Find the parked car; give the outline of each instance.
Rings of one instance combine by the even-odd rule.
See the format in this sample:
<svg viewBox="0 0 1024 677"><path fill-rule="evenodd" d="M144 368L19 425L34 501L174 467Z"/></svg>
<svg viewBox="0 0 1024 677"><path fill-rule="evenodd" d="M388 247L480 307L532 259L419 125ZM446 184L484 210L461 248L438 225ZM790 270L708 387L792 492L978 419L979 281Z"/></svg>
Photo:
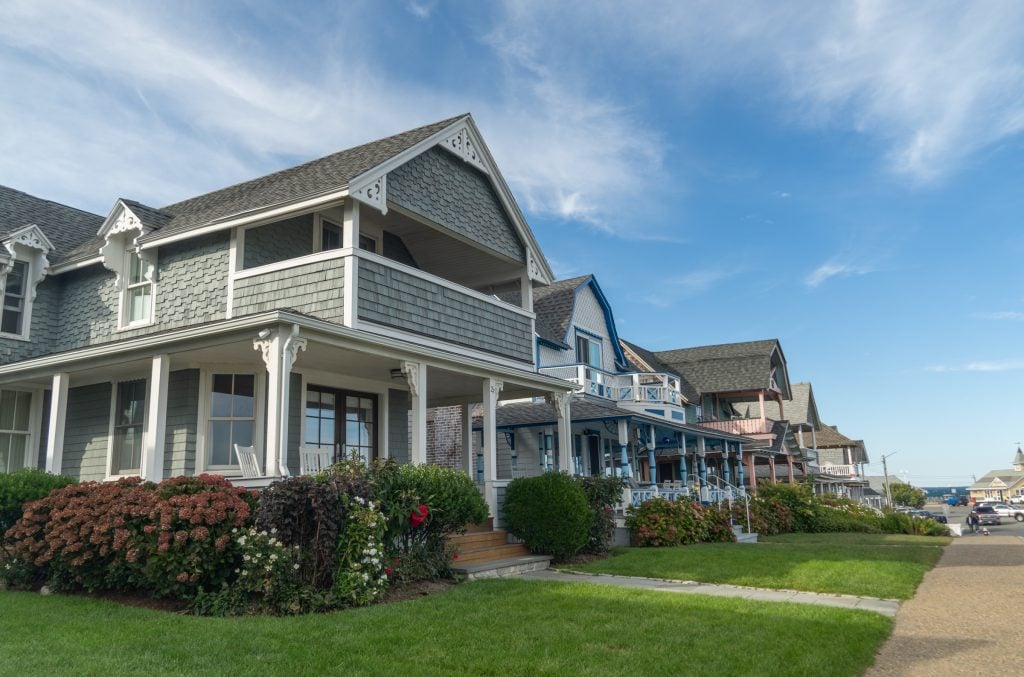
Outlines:
<svg viewBox="0 0 1024 677"><path fill-rule="evenodd" d="M915 510L912 514L920 518L930 519L943 524L947 524L948 521L944 514L938 514L925 510Z"/></svg>
<svg viewBox="0 0 1024 677"><path fill-rule="evenodd" d="M1001 519L999 515L991 505L977 504L972 512L978 519L979 525L983 526L992 525L1001 525Z"/></svg>
<svg viewBox="0 0 1024 677"><path fill-rule="evenodd" d="M1012 506L1005 503L986 502L978 504L991 507L999 516L1012 518L1019 522L1024 522L1024 507L1018 506Z"/></svg>
<svg viewBox="0 0 1024 677"><path fill-rule="evenodd" d="M956 505L959 506L967 506L968 504L968 500L967 496L962 495L958 497L957 496L957 501Z"/></svg>

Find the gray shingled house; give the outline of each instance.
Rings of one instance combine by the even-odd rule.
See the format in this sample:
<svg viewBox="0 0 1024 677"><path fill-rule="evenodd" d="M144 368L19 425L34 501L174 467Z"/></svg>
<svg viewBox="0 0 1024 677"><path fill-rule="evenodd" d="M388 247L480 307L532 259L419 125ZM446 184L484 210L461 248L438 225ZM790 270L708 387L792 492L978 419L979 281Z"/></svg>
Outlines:
<svg viewBox="0 0 1024 677"><path fill-rule="evenodd" d="M566 397L567 383L537 371L532 293L553 281L550 269L470 115L461 115L160 208L121 198L104 218L9 189L0 189L0 282L4 299L0 330L0 472L34 465L89 481L136 475L152 480L204 472L243 475L236 449L255 449L257 471L243 481L255 487L303 469L299 448L416 462L426 461L426 408L483 403L484 491L493 509L497 489L495 407L497 398ZM515 291L515 303L495 295Z"/></svg>
<svg viewBox="0 0 1024 677"><path fill-rule="evenodd" d="M635 504L654 496L698 495L708 501L742 498L744 445L754 442L749 438L697 426L699 393L678 373L666 367L647 350L619 339L612 309L593 274L556 282L535 292L534 299L540 372L572 382L578 388L567 413L571 421L567 435L555 435L561 418L556 403L532 401L506 401L497 410L499 477L505 479L537 475L560 465L579 475L620 474L632 480L626 500ZM559 439L573 440L567 454Z"/></svg>

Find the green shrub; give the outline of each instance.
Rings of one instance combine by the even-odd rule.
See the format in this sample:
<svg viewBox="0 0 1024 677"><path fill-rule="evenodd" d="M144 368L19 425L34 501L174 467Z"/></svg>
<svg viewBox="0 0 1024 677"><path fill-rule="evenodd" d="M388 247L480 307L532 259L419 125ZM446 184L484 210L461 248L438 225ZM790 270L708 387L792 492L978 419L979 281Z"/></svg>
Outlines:
<svg viewBox="0 0 1024 677"><path fill-rule="evenodd" d="M805 483L797 484L774 484L763 482L758 485L757 497L765 499L772 499L781 503L788 508L793 532L814 532L817 518L817 507L819 503L810 485Z"/></svg>
<svg viewBox="0 0 1024 677"><path fill-rule="evenodd" d="M614 508L621 499L626 482L622 477L601 475L578 478L586 496L588 505L591 512L591 523L588 535L588 542L581 551L592 554L600 554L608 551L609 545L614 532Z"/></svg>
<svg viewBox="0 0 1024 677"><path fill-rule="evenodd" d="M631 506L627 512L626 524L635 545L642 547L654 547L688 545L703 542L729 542L735 540L727 506L704 506L690 498L673 501L658 497L644 502L638 507Z"/></svg>
<svg viewBox="0 0 1024 677"><path fill-rule="evenodd" d="M777 499L759 495L749 497L750 532L764 535L775 535L793 532L793 525L791 514L787 505ZM733 517L736 522L746 527L747 510L744 502L734 502L733 507Z"/></svg>
<svg viewBox="0 0 1024 677"><path fill-rule="evenodd" d="M53 490L76 483L75 479L65 476L55 475L33 468L24 468L11 473L0 473L0 538L22 516L24 503L44 498Z"/></svg>
<svg viewBox="0 0 1024 677"><path fill-rule="evenodd" d="M592 520L584 490L574 478L567 474L559 472L549 472L539 476L515 479L507 487L504 508L504 521L510 534L522 540L531 551L550 555L559 560L568 560L587 544Z"/></svg>

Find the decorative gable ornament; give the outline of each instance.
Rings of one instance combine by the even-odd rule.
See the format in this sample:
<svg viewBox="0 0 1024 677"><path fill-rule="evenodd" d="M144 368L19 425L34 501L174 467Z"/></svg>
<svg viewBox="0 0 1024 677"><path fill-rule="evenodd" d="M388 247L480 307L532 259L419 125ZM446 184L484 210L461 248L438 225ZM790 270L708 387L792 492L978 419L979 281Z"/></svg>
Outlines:
<svg viewBox="0 0 1024 677"><path fill-rule="evenodd" d="M34 301L38 284L44 279L49 269L48 254L52 252L55 248L37 224L30 224L6 236L2 242L3 248L0 253L0 292L4 287L7 274L13 269L15 260L29 261L28 297L30 302Z"/></svg>
<svg viewBox="0 0 1024 677"><path fill-rule="evenodd" d="M453 133L441 141L439 145L476 167L487 175L491 174L477 149L478 145L471 131L467 125L463 124L456 128Z"/></svg>
<svg viewBox="0 0 1024 677"><path fill-rule="evenodd" d="M387 214L387 173L382 173L375 176L371 176L356 183L350 186L350 193L354 199L377 209L383 214Z"/></svg>
<svg viewBox="0 0 1024 677"><path fill-rule="evenodd" d="M152 283L156 274L156 249L142 250L138 248L138 239L150 231L123 201L119 200L99 230L98 235L104 238L105 244L99 249L102 265L116 274L116 285L120 288L124 276L125 254L130 248L135 248L141 259L150 264L147 268L147 279Z"/></svg>

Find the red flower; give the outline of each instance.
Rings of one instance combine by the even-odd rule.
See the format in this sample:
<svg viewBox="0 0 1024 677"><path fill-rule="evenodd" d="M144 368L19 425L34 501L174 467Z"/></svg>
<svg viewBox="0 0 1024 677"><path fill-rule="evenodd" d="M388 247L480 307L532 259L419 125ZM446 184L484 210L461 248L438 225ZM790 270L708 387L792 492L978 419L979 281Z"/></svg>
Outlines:
<svg viewBox="0 0 1024 677"><path fill-rule="evenodd" d="M386 567L388 568L385 568L385 573L389 575L392 574L392 570L390 567Z"/></svg>
<svg viewBox="0 0 1024 677"><path fill-rule="evenodd" d="M414 508L409 518L410 525L414 528L421 526L429 514L429 510L426 504L421 504Z"/></svg>
<svg viewBox="0 0 1024 677"><path fill-rule="evenodd" d="M453 553L453 559L458 559L459 555L458 553Z"/></svg>

